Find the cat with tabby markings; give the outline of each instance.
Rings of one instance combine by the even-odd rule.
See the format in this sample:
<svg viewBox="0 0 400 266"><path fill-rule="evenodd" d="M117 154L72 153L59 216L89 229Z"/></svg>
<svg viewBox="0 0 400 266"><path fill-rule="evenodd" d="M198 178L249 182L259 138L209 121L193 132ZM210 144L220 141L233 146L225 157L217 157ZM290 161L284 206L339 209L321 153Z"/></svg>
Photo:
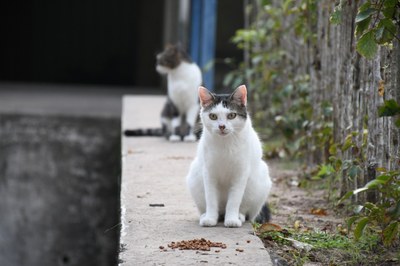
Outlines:
<svg viewBox="0 0 400 266"><path fill-rule="evenodd" d="M124 135L131 136L164 136L170 141L174 142L183 140L189 142L196 141L197 139L195 128L198 116L199 108L199 104L197 94L197 90L202 82L202 74L200 69L197 64L192 61L186 52L182 48L178 43L177 45L168 45L163 52L157 55L157 60L156 69L159 73L167 76L167 89L168 87L167 99L161 114L161 128L151 129L126 130Z"/></svg>
<svg viewBox="0 0 400 266"><path fill-rule="evenodd" d="M202 87L198 88L198 93L201 105L200 117L203 125L203 129L197 150L197 155L191 165L186 179L189 190L200 213L199 225L207 227L216 226L219 221L223 221L226 227L241 227L246 220L263 223L271 219L266 201L272 186L268 165L262 160L262 146L259 138L252 125L250 117L247 111L247 91L246 86L242 85L231 94L215 94Z"/></svg>

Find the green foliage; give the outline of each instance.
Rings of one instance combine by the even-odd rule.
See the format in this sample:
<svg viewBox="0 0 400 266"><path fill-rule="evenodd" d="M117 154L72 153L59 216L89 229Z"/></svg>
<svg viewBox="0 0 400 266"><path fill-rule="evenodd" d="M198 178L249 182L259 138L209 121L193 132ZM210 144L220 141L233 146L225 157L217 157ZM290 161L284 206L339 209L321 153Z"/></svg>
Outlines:
<svg viewBox="0 0 400 266"><path fill-rule="evenodd" d="M311 138L319 138L312 149L319 149L321 145L330 141L332 134L332 120L322 117L316 122L313 113L314 106L310 101L310 77L306 74L293 75L287 68L292 66L290 51L285 50L280 42L289 34L297 36L299 43L312 43L316 41L317 0L304 0L300 1L288 0L282 2L260 1L257 9L251 6L245 10L259 10L255 16L250 17L255 19L249 28L238 30L232 40L238 48L246 51L248 60L240 65L238 69L231 72L224 78L224 86L234 87L242 83L248 84L253 116L256 125L264 140L272 140L283 137L282 148L275 147L278 151L267 150L266 154L277 155L302 156L307 150L306 148ZM330 104L323 102L324 116L331 116L332 108ZM310 126L315 127L316 131L310 131Z"/></svg>
<svg viewBox="0 0 400 266"><path fill-rule="evenodd" d="M395 121L395 125L398 127L400 127L400 106L395 100L391 99L390 100L386 100L383 105L378 108L378 114L380 117L387 116L397 116L397 118Z"/></svg>
<svg viewBox="0 0 400 266"><path fill-rule="evenodd" d="M286 251L285 258L289 261L290 265L303 265L304 261L320 262L324 265L365 265L365 260L367 256L370 261L371 260L369 265L373 265L375 260L374 255L379 247L379 240L376 236L368 234L358 241L356 242L348 236L338 233L331 233L314 230L304 232L291 229L284 229L280 231L271 231L261 234L260 237L265 240L274 242L277 245L283 247L282 249ZM329 251L330 255L327 262L317 254L325 254ZM307 245L312 249L307 251L300 249L301 244ZM299 241L300 244L295 248L289 248L293 245L293 241ZM378 261L374 264L379 265Z"/></svg>
<svg viewBox="0 0 400 266"><path fill-rule="evenodd" d="M356 47L357 50L360 54L368 59L372 59L375 55L379 45L386 45L391 43L395 39L400 40L398 35L398 28L400 24L400 2L397 0L368 0L358 8L358 12L355 21L355 34L358 39ZM333 12L330 19L333 24L339 24L341 21L342 7L340 3Z"/></svg>
<svg viewBox="0 0 400 266"><path fill-rule="evenodd" d="M364 192L372 191L376 191L381 195L380 200L376 203L366 202L358 208L358 213L348 219L348 226L350 230L354 224L355 226L354 235L356 239L360 239L364 232L365 228L369 225L371 228L378 227L378 231L381 232L382 241L387 246L394 244L399 240L400 234L400 171L391 171L387 172L383 169L380 169L384 172L375 179L369 182L363 187L347 193L339 202L342 202L354 195Z"/></svg>
<svg viewBox="0 0 400 266"><path fill-rule="evenodd" d="M336 6L330 17L330 22L335 25L340 24L342 19L342 7L340 2L339 5Z"/></svg>
<svg viewBox="0 0 400 266"><path fill-rule="evenodd" d="M363 56L369 59L373 58L375 55L377 51L378 47L377 43L374 39L374 34L371 30L362 35L358 41L356 47L358 52Z"/></svg>
<svg viewBox="0 0 400 266"><path fill-rule="evenodd" d="M400 106L395 100L391 99L386 101L385 101L383 106L381 106L378 108L378 112L379 116L394 116L400 114Z"/></svg>

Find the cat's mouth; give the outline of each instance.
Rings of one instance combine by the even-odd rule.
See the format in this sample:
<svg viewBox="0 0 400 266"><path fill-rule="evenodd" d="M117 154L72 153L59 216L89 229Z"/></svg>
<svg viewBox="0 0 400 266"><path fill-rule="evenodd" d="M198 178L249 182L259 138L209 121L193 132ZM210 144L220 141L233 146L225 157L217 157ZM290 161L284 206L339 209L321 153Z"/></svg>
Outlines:
<svg viewBox="0 0 400 266"><path fill-rule="evenodd" d="M229 131L227 131L223 130L225 131L220 131L217 133L221 136L227 136L229 133Z"/></svg>

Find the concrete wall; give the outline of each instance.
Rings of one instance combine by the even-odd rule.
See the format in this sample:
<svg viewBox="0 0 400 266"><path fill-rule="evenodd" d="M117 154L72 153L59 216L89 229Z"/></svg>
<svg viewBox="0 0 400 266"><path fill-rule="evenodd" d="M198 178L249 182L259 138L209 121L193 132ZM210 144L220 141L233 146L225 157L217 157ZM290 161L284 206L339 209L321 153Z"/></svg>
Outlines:
<svg viewBox="0 0 400 266"><path fill-rule="evenodd" d="M63 265L108 266L117 264L117 258L119 231L120 125L119 119L63 117L56 116L0 115L0 265L15 266L48 266Z"/></svg>

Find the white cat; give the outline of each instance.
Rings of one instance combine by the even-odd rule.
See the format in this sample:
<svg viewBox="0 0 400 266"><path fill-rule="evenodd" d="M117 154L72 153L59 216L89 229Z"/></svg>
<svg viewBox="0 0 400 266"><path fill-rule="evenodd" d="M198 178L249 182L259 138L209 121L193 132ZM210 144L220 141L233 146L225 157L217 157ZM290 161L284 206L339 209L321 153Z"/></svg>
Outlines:
<svg viewBox="0 0 400 266"><path fill-rule="evenodd" d="M197 120L199 109L197 90L202 82L202 74L200 68L194 63L180 46L181 45L170 45L161 53L157 57L157 65L156 69L159 73L167 75L168 99L166 106L163 111L162 116L162 124L166 127L166 131L169 132L168 137L170 141L180 141L182 135L184 141L196 141L197 139L194 133L194 127ZM182 122L184 119L189 126L189 131L182 134Z"/></svg>
<svg viewBox="0 0 400 266"><path fill-rule="evenodd" d="M267 209L266 201L272 185L267 164L262 159L262 147L258 136L252 126L251 120L247 112L247 89L243 84L230 95L222 94L218 95L210 92L204 87L200 87L198 91L201 105L200 117L203 124L203 131L198 146L197 155L191 165L187 178L188 187L201 215L199 222L201 226L215 226L223 216L225 227L241 227L243 222L247 219L253 221L259 214L264 205Z"/></svg>

